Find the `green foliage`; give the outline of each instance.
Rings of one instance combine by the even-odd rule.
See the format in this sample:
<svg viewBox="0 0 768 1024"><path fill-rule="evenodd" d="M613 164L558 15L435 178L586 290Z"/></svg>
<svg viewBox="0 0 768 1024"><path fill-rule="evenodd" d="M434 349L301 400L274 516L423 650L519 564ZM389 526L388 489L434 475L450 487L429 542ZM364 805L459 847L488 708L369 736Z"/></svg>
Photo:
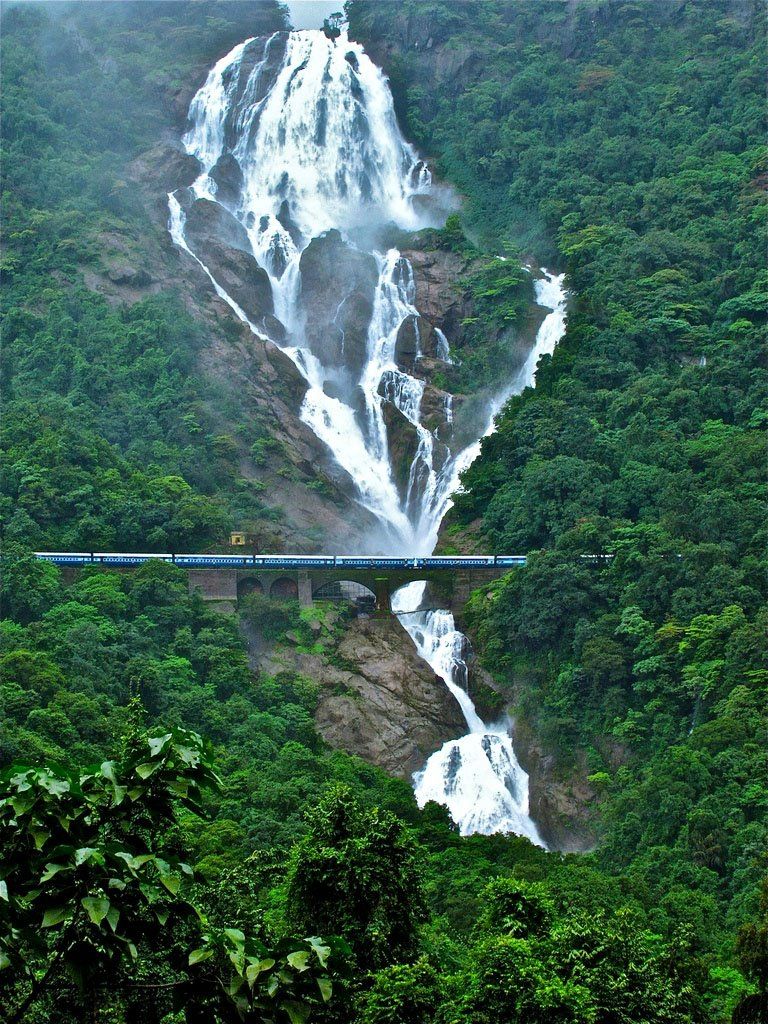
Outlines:
<svg viewBox="0 0 768 1024"><path fill-rule="evenodd" d="M422 959L413 964L396 965L379 971L375 976L372 987L363 997L362 1006L357 1018L357 1024L430 1024L435 1020L441 1000L440 986L437 973L427 961Z"/></svg>
<svg viewBox="0 0 768 1024"><path fill-rule="evenodd" d="M415 809L409 787L342 753L324 750L313 726L317 684L290 672L254 677L249 670L245 643L236 618L211 611L196 595L189 595L186 573L167 563L150 564L126 574L86 568L70 586L63 585L60 571L20 548L3 556L4 611L7 617L0 628L0 763L31 758L66 763L71 756L82 763L104 758L124 727L129 699L139 695L151 720L206 733L217 748L225 789L218 799L216 820L192 826L197 853L204 870L218 876L255 849L288 848L305 830L303 814L307 802L318 798L329 782L345 783L368 804L376 800L393 809ZM293 604L252 597L245 601L244 626L276 638L282 629L293 628L310 643L313 634ZM44 570L45 585L30 587L31 571ZM262 614L253 617L256 600Z"/></svg>
<svg viewBox="0 0 768 1024"><path fill-rule="evenodd" d="M373 970L406 958L415 948L417 923L424 917L422 885L418 864L418 850L411 835L394 816L378 809L365 810L357 804L348 788L340 787L330 791L308 817L308 832L294 849L287 876L287 914L296 929L305 931L310 920L323 932L343 934L362 964Z"/></svg>
<svg viewBox="0 0 768 1024"><path fill-rule="evenodd" d="M184 876L191 877L192 869L169 851L148 841L148 829L166 829L174 820L174 802L199 813L203 790L219 782L211 767L210 753L198 735L181 729L166 734L131 737L124 757L75 773L58 766L31 767L15 764L5 771L0 782L0 826L3 836L0 870L9 913L2 926L11 939L7 947L11 966L17 949L38 946L41 929L48 930L60 959L82 987L92 985L100 972L127 953L135 957L151 916L163 927L174 914L190 909L182 894Z"/></svg>
<svg viewBox="0 0 768 1024"><path fill-rule="evenodd" d="M250 34L274 31L284 25L284 12L270 0L206 3L153 4L125 2L104 9L81 3L5 5L3 12L3 263L1 386L5 403L0 442L4 470L0 482L0 507L7 539L49 549L195 550L224 540L233 525L250 528L269 517L258 488L240 476L254 424L229 421L225 439L226 389L201 378L197 359L207 335L171 293L154 294L128 305L113 305L93 289L94 271L111 271L109 251L149 278L147 249L157 245L141 188L126 166L160 139L176 117L174 96L211 58Z"/></svg>
<svg viewBox="0 0 768 1024"><path fill-rule="evenodd" d="M467 285L479 312L450 385L493 383L531 288L512 259L481 255L522 251L567 271L572 297L566 339L538 368L537 389L509 402L456 501L453 537L475 519L493 548L540 552L521 570L475 594L467 613L481 658L566 770L577 749L587 750L591 779L600 786L604 835L593 858L554 857L514 836L460 838L436 805L417 811L409 786L322 744L313 727L317 685L292 673L252 674L238 620L207 610L174 566L147 566L130 575L86 571L73 582L32 557L27 547L208 547L237 525L269 519L258 488L239 478L239 459L269 466L277 451L264 429L200 399L200 329L167 294L116 307L84 286L116 237L137 262L149 215L122 170L178 117L177 95L238 40L284 24L274 3L115 4L9 5L3 13L4 186L2 499L4 539L0 673L0 761L22 764L6 776L6 813L0 909L13 1008L34 996L33 1020L164 1023L304 1020L309 1006L327 1023L532 1021L629 1022L756 1021L765 1015L765 927L757 893L767 845L764 608L764 189L761 20L750 4L566 3L354 2L349 7L352 31L385 54L399 117L466 201L430 241L476 261ZM272 645L290 628L304 650L316 642L293 606L250 598L241 625ZM356 977L329 995L325 948L338 965L343 946L292 937L292 931L341 933L355 951ZM160 732L155 753L137 731L121 759L107 760L137 694ZM109 972L109 1011L97 985L89 1006L59 971L67 957L77 971ZM196 732L212 737L224 787L213 799L189 789L211 756ZM181 749L202 751L199 764L186 766ZM304 819L329 784L342 786Z"/></svg>
<svg viewBox="0 0 768 1024"><path fill-rule="evenodd" d="M347 953L340 940L282 938L272 947L234 927L212 928L191 899L192 868L177 855L179 808L202 814L204 792L220 784L212 766L210 746L197 734L184 729L145 733L135 728L128 733L122 758L76 772L53 765L12 765L0 778L0 968L14 972L10 989L20 1000L9 1002L11 1021L21 1020L36 1003L46 1002L46 990L74 984L95 1017L107 977L114 983L139 958L142 945L172 957L169 936L184 931L177 918L189 918L188 932L200 942L186 956L191 978L181 978L174 984L187 987L185 1004L194 1006L196 991L206 1005L212 994L224 1004L224 1018L231 1003L242 1019L279 1020L300 1024L309 1020L312 1009L329 1001L333 987L328 962ZM219 959L218 972L199 979L199 965ZM219 983L225 968L233 975L219 994ZM196 1020L205 1019L197 1008Z"/></svg>

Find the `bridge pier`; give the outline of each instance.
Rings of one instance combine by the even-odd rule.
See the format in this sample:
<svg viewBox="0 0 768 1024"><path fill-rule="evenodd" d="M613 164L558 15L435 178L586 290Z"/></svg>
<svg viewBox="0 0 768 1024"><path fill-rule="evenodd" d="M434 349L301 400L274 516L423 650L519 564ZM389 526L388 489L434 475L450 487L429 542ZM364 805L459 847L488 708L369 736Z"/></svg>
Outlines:
<svg viewBox="0 0 768 1024"><path fill-rule="evenodd" d="M313 604L313 586L309 573L305 571L298 572L298 597L300 607L311 607Z"/></svg>
<svg viewBox="0 0 768 1024"><path fill-rule="evenodd" d="M451 598L451 605L453 610L460 613L467 601L473 589L478 586L478 581L476 577L473 581L471 573L459 571L456 574L453 581L453 588Z"/></svg>
<svg viewBox="0 0 768 1024"><path fill-rule="evenodd" d="M375 577L375 584L376 606L377 614L383 616L390 616L392 612L390 590L390 582L388 577Z"/></svg>

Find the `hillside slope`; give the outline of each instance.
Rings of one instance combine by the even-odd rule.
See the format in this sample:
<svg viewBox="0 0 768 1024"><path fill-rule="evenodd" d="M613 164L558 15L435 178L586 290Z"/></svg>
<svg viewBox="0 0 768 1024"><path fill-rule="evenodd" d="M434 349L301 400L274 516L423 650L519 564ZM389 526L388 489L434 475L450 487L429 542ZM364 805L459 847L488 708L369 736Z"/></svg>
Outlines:
<svg viewBox="0 0 768 1024"><path fill-rule="evenodd" d="M593 787L603 794L602 864L632 871L660 900L690 902L705 919L720 906L734 925L755 906L768 825L766 778L765 519L765 165L762 161L764 37L761 9L751 2L422 3L379 4L358 0L350 8L351 27L388 70L406 128L464 195L464 230L490 247L506 241L566 270L573 301L564 342L540 367L536 389L510 401L470 470L442 538L445 547L477 543L503 551L537 551L528 568L475 595L466 617L484 662L529 732L559 750L560 771L567 777L586 756ZM613 555L602 568L583 562L583 554Z"/></svg>

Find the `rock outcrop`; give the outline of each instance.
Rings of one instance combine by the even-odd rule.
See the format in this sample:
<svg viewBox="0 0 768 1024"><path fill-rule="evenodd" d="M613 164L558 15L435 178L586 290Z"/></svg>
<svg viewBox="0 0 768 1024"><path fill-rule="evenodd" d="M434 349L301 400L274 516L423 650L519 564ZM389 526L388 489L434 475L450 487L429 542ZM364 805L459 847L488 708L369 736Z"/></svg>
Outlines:
<svg viewBox="0 0 768 1024"><path fill-rule="evenodd" d="M315 719L317 730L329 745L353 753L401 778L409 779L444 742L461 734L467 729L460 708L443 683L417 654L410 638L397 619L360 618L350 621L331 659L282 646L278 651L255 657L254 666L271 673L288 668L318 681L321 685Z"/></svg>
<svg viewBox="0 0 768 1024"><path fill-rule="evenodd" d="M352 379L357 381L367 359L367 337L372 311L378 272L375 257L356 249L343 240L339 231L332 230L312 240L301 255L300 265L302 302L306 311L306 332L312 350L325 366L346 366Z"/></svg>
<svg viewBox="0 0 768 1024"><path fill-rule="evenodd" d="M396 619L359 619L353 622L338 649L338 655L356 666L341 682L347 692L334 692L325 687L321 693L316 716L317 729L329 744L353 751L365 759L400 777L408 778L423 766L429 756L448 739L460 734L466 727L458 704L431 669L416 653L409 637Z"/></svg>
<svg viewBox="0 0 768 1024"><path fill-rule="evenodd" d="M215 182L217 188L216 197L221 202L234 205L239 199L243 183L243 175L242 170L236 158L229 152L220 157L209 173L210 178Z"/></svg>
<svg viewBox="0 0 768 1024"><path fill-rule="evenodd" d="M190 247L195 251L213 243L251 253L251 247L245 227L235 216L217 202L195 197L193 190L185 189L176 193L176 197L185 213L185 234Z"/></svg>
<svg viewBox="0 0 768 1024"><path fill-rule="evenodd" d="M518 719L512 727L513 743L519 762L529 775L529 798L530 814L536 822L542 837L550 849L566 853L584 853L592 851L597 844L596 823L596 794L587 781L585 764L579 765L565 775L558 767L557 759L553 752L546 750L527 722Z"/></svg>
<svg viewBox="0 0 768 1024"><path fill-rule="evenodd" d="M437 326L452 341L457 340L462 330L462 322L472 316L473 308L468 290L459 283L467 275L469 264L463 257L453 251L411 249L403 251L403 256L409 260L413 269L416 297L416 307L424 320L433 328ZM422 325L419 330L423 337L422 350L425 355L433 356L437 354L437 340Z"/></svg>

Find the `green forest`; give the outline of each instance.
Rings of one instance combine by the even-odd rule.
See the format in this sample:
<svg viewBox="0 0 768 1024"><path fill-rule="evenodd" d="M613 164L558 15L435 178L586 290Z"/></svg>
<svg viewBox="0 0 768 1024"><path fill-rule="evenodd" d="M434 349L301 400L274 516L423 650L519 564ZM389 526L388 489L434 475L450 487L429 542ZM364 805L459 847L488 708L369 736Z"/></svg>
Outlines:
<svg viewBox="0 0 768 1024"><path fill-rule="evenodd" d="M515 835L461 837L441 805L416 806L411 785L323 742L314 725L320 683L299 673L253 671L248 637L279 646L289 631L302 649L333 653L346 619L255 595L225 615L189 591L185 572L160 562L126 574L85 568L77 577L34 558L33 550L210 550L245 519L268 521L272 512L239 474L240 423L224 434L196 362L208 336L171 287L127 306L88 287L105 231L142 239L149 215L123 169L179 124L175 98L239 40L285 28L288 12L272 1L126 2L3 5L3 170L0 681L0 1016L11 1024L758 1024L768 1021L768 662L766 590L766 203L764 10L753 0L466 0L351 0L348 29L388 74L402 130L461 197L461 212L433 236L435 246L489 257L500 252L565 273L570 300L566 335L528 390L507 402L444 523L439 551L528 552L528 564L473 592L462 622L504 705L542 740L561 779L587 773L598 841L588 854L550 853ZM518 313L520 274L496 268L473 282L482 311L454 380L492 380L496 354L482 347L484 330Z"/></svg>

